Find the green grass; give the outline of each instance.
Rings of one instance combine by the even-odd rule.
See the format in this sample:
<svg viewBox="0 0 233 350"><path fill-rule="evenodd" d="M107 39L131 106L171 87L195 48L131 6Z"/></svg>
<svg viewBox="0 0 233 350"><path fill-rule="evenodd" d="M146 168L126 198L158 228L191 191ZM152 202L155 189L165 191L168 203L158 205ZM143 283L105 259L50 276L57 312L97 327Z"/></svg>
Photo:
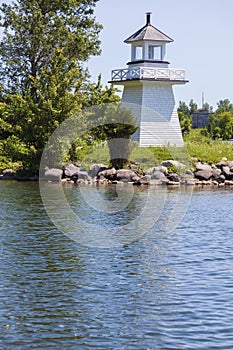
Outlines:
<svg viewBox="0 0 233 350"><path fill-rule="evenodd" d="M200 129L193 129L190 134L185 140L185 144L187 149L187 151L191 158L196 158L204 162L211 163L211 162L215 163L219 161L225 156L228 160L233 160L233 145L227 142L219 140L214 141L202 135Z"/></svg>
<svg viewBox="0 0 233 350"><path fill-rule="evenodd" d="M187 138L185 138L185 146L180 148L172 147L157 147L139 148L136 143L133 144L130 158L130 162L140 163L140 168L144 171L149 168L158 165L164 160L173 159L185 164L186 168L191 168L193 164L192 159L196 158L201 161L209 163L218 163L224 156L229 160L233 160L233 146L227 142L220 141L214 141L204 135L200 129L193 129ZM103 148L100 144L93 147L85 156L82 162L83 166L88 169L91 164L98 163L109 165L109 152L107 144Z"/></svg>

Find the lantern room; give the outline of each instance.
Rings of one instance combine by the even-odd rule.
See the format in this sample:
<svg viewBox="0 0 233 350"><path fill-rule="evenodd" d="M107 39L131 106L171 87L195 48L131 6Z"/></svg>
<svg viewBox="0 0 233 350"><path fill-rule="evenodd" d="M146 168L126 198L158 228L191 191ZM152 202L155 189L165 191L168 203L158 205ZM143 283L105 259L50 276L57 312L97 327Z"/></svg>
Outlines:
<svg viewBox="0 0 233 350"><path fill-rule="evenodd" d="M173 39L169 37L155 27L151 25L151 14L149 11L146 15L146 25L125 40L124 42L131 45L131 61L127 64L136 64L144 62L147 63L169 63L164 61L166 50L166 44L173 42Z"/></svg>

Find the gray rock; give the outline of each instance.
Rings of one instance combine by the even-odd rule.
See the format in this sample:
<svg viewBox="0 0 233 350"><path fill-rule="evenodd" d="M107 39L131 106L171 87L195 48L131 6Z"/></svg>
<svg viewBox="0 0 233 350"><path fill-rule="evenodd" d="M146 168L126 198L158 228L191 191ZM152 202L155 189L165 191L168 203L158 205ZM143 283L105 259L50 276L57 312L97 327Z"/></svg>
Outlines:
<svg viewBox="0 0 233 350"><path fill-rule="evenodd" d="M102 177L103 177L110 180L115 180L116 176L116 169L114 168L110 168L112 169L108 169L98 172L97 177L97 178Z"/></svg>
<svg viewBox="0 0 233 350"><path fill-rule="evenodd" d="M81 179L85 181L89 181L91 179L87 172L88 171L82 170L80 171L79 171L77 175L78 175L78 180L82 180Z"/></svg>
<svg viewBox="0 0 233 350"><path fill-rule="evenodd" d="M218 164L217 162L216 165L218 168L222 168L224 166L228 166L228 163L227 158L222 158L220 162L219 160Z"/></svg>
<svg viewBox="0 0 233 350"><path fill-rule="evenodd" d="M146 176L142 176L139 180L140 184L143 184L148 185L149 184L151 180L151 176L149 175L144 175Z"/></svg>
<svg viewBox="0 0 233 350"><path fill-rule="evenodd" d="M213 169L212 173L214 178L216 179L220 177L222 173L221 169L215 168L217 169Z"/></svg>
<svg viewBox="0 0 233 350"><path fill-rule="evenodd" d="M222 166L222 172L226 179L229 180L233 180L233 171L232 173L229 167L230 166Z"/></svg>
<svg viewBox="0 0 233 350"><path fill-rule="evenodd" d="M76 183L79 180L89 181L90 179L89 175L85 169L81 167L78 167L73 164L67 164L63 170L63 177L68 178Z"/></svg>
<svg viewBox="0 0 233 350"><path fill-rule="evenodd" d="M11 179L15 178L16 173L17 172L12 169L6 169L2 171L3 178L5 179L8 178L6 179Z"/></svg>
<svg viewBox="0 0 233 350"><path fill-rule="evenodd" d="M129 182L134 181L132 180L138 178L138 175L136 173L131 170L123 169L119 169L121 170L117 170L116 175L116 179L119 181Z"/></svg>
<svg viewBox="0 0 233 350"><path fill-rule="evenodd" d="M199 171L210 171L210 172L212 171L212 167L209 165L205 163L198 162L194 165L196 166L196 170Z"/></svg>
<svg viewBox="0 0 233 350"><path fill-rule="evenodd" d="M170 174L168 174L167 177L170 183L171 182L180 182L180 178L178 174L174 173Z"/></svg>
<svg viewBox="0 0 233 350"><path fill-rule="evenodd" d="M186 175L190 176L194 176L194 175L193 171L189 169L189 170L186 171Z"/></svg>
<svg viewBox="0 0 233 350"><path fill-rule="evenodd" d="M160 172L164 174L167 174L168 170L167 167L163 166L160 165L160 166L153 167L148 169L145 171L145 175L151 175L155 172Z"/></svg>
<svg viewBox="0 0 233 350"><path fill-rule="evenodd" d="M109 168L106 165L102 164L94 164L90 166L90 168L89 172L90 176L95 177L98 173L107 169Z"/></svg>
<svg viewBox="0 0 233 350"><path fill-rule="evenodd" d="M66 177L69 177L70 178L75 175L79 175L78 174L80 170L80 167L78 167L73 164L67 164L64 169L63 171L63 175Z"/></svg>
<svg viewBox="0 0 233 350"><path fill-rule="evenodd" d="M226 179L226 177L222 174L221 174L218 179L217 179L219 183L224 183Z"/></svg>
<svg viewBox="0 0 233 350"><path fill-rule="evenodd" d="M161 180L159 179L164 179L165 177L164 173L160 171L156 171L152 173L151 178L152 179Z"/></svg>
<svg viewBox="0 0 233 350"><path fill-rule="evenodd" d="M183 169L184 167L185 169L185 165L182 163L178 161L174 160L167 160L160 163L161 166L166 166L164 167L168 168L173 165L174 166L177 168Z"/></svg>
<svg viewBox="0 0 233 350"><path fill-rule="evenodd" d="M196 172L195 173L195 178L199 179L200 180L209 180L213 175L212 170L206 169L204 170L199 170Z"/></svg>
<svg viewBox="0 0 233 350"><path fill-rule="evenodd" d="M60 169L55 168L51 168L51 169L46 170L44 174L44 176L45 180L53 182L60 182L62 177L63 171Z"/></svg>

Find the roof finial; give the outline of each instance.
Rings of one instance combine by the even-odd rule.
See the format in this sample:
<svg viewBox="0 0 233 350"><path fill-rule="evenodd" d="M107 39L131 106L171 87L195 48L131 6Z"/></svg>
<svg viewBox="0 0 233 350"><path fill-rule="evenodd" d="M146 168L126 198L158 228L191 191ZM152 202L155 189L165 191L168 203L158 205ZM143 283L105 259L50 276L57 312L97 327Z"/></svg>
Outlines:
<svg viewBox="0 0 233 350"><path fill-rule="evenodd" d="M147 12L146 15L146 25L149 25L150 23L151 16L151 12Z"/></svg>

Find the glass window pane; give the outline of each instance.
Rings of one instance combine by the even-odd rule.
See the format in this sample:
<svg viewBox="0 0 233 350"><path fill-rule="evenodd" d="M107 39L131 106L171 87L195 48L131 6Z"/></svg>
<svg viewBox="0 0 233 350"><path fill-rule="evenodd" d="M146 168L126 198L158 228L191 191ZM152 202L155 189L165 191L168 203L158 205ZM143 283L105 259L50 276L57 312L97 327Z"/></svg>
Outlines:
<svg viewBox="0 0 233 350"><path fill-rule="evenodd" d="M159 46L155 46L149 45L149 59L154 60L161 60L161 47Z"/></svg>
<svg viewBox="0 0 233 350"><path fill-rule="evenodd" d="M138 60L143 58L143 50L142 46L137 46L135 49L135 59Z"/></svg>

